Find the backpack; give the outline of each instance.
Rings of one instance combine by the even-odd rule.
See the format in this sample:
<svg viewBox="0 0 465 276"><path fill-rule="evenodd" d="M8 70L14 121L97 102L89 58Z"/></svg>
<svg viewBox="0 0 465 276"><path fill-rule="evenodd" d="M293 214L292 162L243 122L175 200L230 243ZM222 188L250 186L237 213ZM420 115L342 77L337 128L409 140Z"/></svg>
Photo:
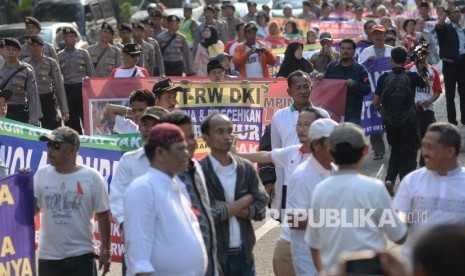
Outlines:
<svg viewBox="0 0 465 276"><path fill-rule="evenodd" d="M385 124L396 127L404 125L410 117L410 115L415 113L414 96L410 83L410 79L405 71L401 73L395 73L390 71L384 81L384 87L380 99L381 108L380 112Z"/></svg>

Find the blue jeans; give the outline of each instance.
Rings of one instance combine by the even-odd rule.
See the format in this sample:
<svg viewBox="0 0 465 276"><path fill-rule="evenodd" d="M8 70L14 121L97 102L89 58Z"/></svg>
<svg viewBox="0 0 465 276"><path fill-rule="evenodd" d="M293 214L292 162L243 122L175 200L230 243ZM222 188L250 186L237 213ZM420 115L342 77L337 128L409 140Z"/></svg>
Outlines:
<svg viewBox="0 0 465 276"><path fill-rule="evenodd" d="M247 264L245 256L242 252L238 254L228 254L228 258L225 264L222 264L222 266L223 272L225 276L255 276L255 268L254 261L250 262L252 263Z"/></svg>
<svg viewBox="0 0 465 276"><path fill-rule="evenodd" d="M80 255L81 256L70 257L58 260L52 260L38 259L39 267L38 265L39 276L97 276L97 269L95 259L95 254L91 253Z"/></svg>

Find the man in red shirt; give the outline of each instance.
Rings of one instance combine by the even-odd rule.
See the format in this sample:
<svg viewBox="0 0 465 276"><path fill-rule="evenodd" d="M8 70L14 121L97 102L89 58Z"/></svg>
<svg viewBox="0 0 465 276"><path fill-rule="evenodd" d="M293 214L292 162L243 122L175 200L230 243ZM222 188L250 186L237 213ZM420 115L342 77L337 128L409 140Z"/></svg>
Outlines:
<svg viewBox="0 0 465 276"><path fill-rule="evenodd" d="M140 56L142 52L141 48L138 44L134 43L128 43L122 48L122 53L123 65L118 68L114 69L111 73L109 77L114 78L138 77L149 77L148 71L144 68L136 65Z"/></svg>

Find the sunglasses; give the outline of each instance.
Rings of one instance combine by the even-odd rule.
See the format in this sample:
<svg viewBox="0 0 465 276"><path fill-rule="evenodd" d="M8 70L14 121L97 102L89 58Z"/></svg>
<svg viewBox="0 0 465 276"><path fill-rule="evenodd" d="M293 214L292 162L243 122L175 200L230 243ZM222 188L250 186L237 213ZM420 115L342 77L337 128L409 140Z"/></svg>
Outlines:
<svg viewBox="0 0 465 276"><path fill-rule="evenodd" d="M54 141L50 141L48 142L47 143L47 148L50 148L54 150L60 150L61 148L62 143Z"/></svg>

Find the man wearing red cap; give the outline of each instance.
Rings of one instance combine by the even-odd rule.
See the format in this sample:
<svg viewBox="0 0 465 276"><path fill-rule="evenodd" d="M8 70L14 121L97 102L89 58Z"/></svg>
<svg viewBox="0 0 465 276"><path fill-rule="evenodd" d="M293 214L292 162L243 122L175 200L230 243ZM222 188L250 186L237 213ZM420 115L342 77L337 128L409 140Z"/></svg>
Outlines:
<svg viewBox="0 0 465 276"><path fill-rule="evenodd" d="M149 171L132 182L128 188L124 199L125 239L127 252L128 276L141 275L151 275L155 272L159 275L204 275L207 264L207 255L197 215L199 211L191 205L190 201L180 188L182 184L176 175L185 172L187 168L188 153L186 140L183 132L178 126L167 123L162 123L151 129L144 148L145 154L149 160L150 166Z"/></svg>
<svg viewBox="0 0 465 276"><path fill-rule="evenodd" d="M373 25L370 36L373 43L373 45L366 48L361 52L358 58L358 62L361 64L368 60L375 60L379 58L387 57L391 57L391 51L393 47L385 44L386 34L386 28L382 25ZM370 136L370 140L374 154L374 160L378 160L383 158L385 153L385 146L383 138L384 134L376 134Z"/></svg>

